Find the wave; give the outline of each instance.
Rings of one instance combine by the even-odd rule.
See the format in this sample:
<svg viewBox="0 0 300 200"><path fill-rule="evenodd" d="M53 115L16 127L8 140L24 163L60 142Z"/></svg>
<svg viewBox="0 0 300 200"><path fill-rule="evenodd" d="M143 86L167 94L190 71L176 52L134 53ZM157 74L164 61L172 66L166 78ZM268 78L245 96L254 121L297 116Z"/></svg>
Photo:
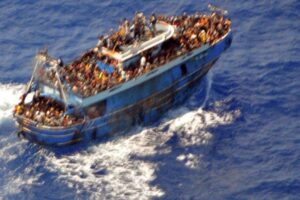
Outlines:
<svg viewBox="0 0 300 200"><path fill-rule="evenodd" d="M127 136L115 138L109 141L93 145L82 151L60 156L47 149L43 149L33 154L33 157L40 156L42 161L35 163L30 168L42 166L47 170L56 174L55 179L60 182L77 191L78 196L89 193L91 199L149 199L163 196L165 191L152 183L156 178L156 171L159 167L158 163L145 158L160 155L166 155L173 154L172 149L174 143L169 143L175 136L177 139L175 144L184 148L192 146L207 144L211 140L212 135L208 128L231 123L239 115L238 111L227 112L207 111L202 108L194 109L187 106L183 106L168 112L158 125L150 127L135 127ZM12 119L12 111L25 85L9 84L7 85L0 85L0 95L4 97L0 104L0 125L3 121ZM24 188L33 187L42 183L41 174L34 174L26 171L19 177L12 174L8 174L3 177L8 183L2 187L7 192L5 196L9 194L19 194ZM22 149L27 145L21 141L15 143L8 139L8 145L0 150L0 154L5 164L20 159L26 150ZM186 151L180 152L176 156L176 161L188 168L194 169L201 167L201 155ZM16 185L14 190L7 189L10 184ZM1 146L5 146L5 138L1 138ZM194 97L188 101L196 101ZM20 149L15 147L20 145ZM193 103L187 102L188 105Z"/></svg>
<svg viewBox="0 0 300 200"><path fill-rule="evenodd" d="M6 121L12 119L12 113L14 106L18 103L20 95L22 94L22 91L24 91L25 85L21 84L0 84L0 95L1 99L0 104L0 125L2 125L4 121Z"/></svg>
<svg viewBox="0 0 300 200"><path fill-rule="evenodd" d="M151 157L164 154L164 155L172 154L172 145L168 141L175 136L178 138L178 145L185 147L197 145L202 145L208 143L212 136L208 129L215 126L231 123L237 116L236 112L225 113L220 115L212 111L206 111L201 108L195 110L191 110L185 106L172 111L171 110L157 127L137 127L129 133L127 137L120 137L110 141L93 146L84 151L61 157L56 156L55 153L45 154L46 164L47 169L52 172L58 174L58 179L66 183L68 186L77 190L78 194L87 192L91 195L90 199L105 199L109 198L116 199L150 199L156 197L160 197L164 195L164 191L160 188L152 183L156 178L156 171L159 164L142 158ZM198 168L201 164L201 155L197 155L190 153L177 155L177 161L184 164L187 168Z"/></svg>

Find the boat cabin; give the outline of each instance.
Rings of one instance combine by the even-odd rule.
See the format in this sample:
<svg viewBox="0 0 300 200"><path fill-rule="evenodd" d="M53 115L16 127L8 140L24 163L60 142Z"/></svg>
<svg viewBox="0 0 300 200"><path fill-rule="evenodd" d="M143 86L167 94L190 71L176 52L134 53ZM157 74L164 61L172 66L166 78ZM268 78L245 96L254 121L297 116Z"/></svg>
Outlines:
<svg viewBox="0 0 300 200"><path fill-rule="evenodd" d="M145 26L145 33L141 40L137 40L133 39L133 42L132 42L128 44L124 44L119 47L120 51L110 50L110 49L106 47L101 47L103 48L99 51L105 55L110 57L118 61L118 63L122 63L125 68L129 66L131 63L135 62L140 58L142 53L152 48L156 49L152 51L153 56L159 52L162 43L171 38L173 35L175 31L173 26L167 23L162 21L158 21L156 24L156 32L155 36L152 36L152 34L149 28ZM133 37L132 32L130 37L134 38Z"/></svg>

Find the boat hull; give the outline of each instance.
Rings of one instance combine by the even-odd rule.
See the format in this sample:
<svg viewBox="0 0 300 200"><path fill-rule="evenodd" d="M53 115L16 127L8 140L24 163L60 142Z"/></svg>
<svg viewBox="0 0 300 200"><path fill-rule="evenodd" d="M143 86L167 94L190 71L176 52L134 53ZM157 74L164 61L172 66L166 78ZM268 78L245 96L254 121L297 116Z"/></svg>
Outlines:
<svg viewBox="0 0 300 200"><path fill-rule="evenodd" d="M78 142L83 140L88 141L95 139L128 131L133 125L140 124L148 125L157 120L168 110L173 107L182 103L195 89L197 85L201 83L201 80L210 69L220 56L231 44L232 37L230 32L220 41L216 44L209 47L193 51L179 57L173 63L169 64L170 69L164 72L159 72L160 68L168 67L168 66L163 66L145 76L145 80L140 80L140 85L136 79L137 84L133 86L134 80L131 81L131 87L118 89L114 91L103 100L101 105L104 106L105 114L101 116L87 119L82 123L68 128L60 127L53 128L40 126L32 121L16 116L22 135L26 138L41 144L61 146ZM93 108L94 104L91 103L87 108Z"/></svg>

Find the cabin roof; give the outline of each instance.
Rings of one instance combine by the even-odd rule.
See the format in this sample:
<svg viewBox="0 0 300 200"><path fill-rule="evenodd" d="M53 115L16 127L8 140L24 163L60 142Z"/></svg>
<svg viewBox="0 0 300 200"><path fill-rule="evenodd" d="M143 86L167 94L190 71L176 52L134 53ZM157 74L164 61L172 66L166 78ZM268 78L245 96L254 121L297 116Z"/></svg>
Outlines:
<svg viewBox="0 0 300 200"><path fill-rule="evenodd" d="M115 59L119 61L119 62L123 62L145 51L162 43L172 37L175 31L174 27L171 25L163 21L158 21L156 25L157 31L159 34L145 41L141 41L137 43L126 46L123 46L120 48L124 50L119 52L107 49L108 48L103 47L102 49L102 53Z"/></svg>

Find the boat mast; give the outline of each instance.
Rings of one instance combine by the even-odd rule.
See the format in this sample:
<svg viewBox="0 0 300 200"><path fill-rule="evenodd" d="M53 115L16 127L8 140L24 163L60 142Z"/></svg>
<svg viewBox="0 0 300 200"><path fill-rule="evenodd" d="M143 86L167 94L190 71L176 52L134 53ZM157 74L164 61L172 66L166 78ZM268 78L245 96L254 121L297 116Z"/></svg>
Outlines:
<svg viewBox="0 0 300 200"><path fill-rule="evenodd" d="M38 67L41 63L46 61L46 59L45 55L42 55L42 53L39 53L35 56L34 61L35 65L34 68L31 78L27 85L25 94L29 93L29 92L31 89L32 84L34 79L34 77L36 73L36 71Z"/></svg>
<svg viewBox="0 0 300 200"><path fill-rule="evenodd" d="M57 80L58 86L59 91L63 100L65 104L65 108L66 110L67 101L67 97L65 93L63 85L58 71L59 63L58 59L55 59L51 57L46 53L48 52L39 52L35 57L35 64L34 69L32 74L31 79L28 84L26 89L26 93L28 93L30 91L38 66L43 64L48 63L53 66L52 68L55 72L55 76Z"/></svg>

